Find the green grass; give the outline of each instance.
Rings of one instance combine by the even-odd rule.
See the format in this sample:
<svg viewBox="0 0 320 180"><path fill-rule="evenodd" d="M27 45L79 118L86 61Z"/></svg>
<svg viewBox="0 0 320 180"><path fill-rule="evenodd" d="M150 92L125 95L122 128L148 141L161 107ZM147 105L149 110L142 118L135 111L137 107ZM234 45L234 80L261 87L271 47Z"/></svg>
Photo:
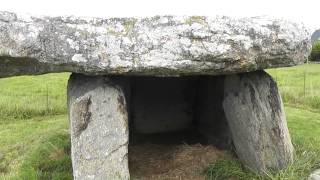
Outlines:
<svg viewBox="0 0 320 180"><path fill-rule="evenodd" d="M68 130L68 122L66 114L66 86L69 73L63 73L59 74L52 74L37 76L26 76L0 79L0 179L45 179L72 179L72 172L70 154L70 144ZM271 172L261 175L250 172L241 166L241 164L230 154L227 158L217 162L206 169L205 174L209 179L226 179L230 178L239 179L272 179L283 180L281 179L296 180L305 179L313 169L320 168L320 68L320 64L311 64L296 67L267 70L276 80L279 86L281 94L284 100L289 129L295 149L295 161L289 168L277 173Z"/></svg>
<svg viewBox="0 0 320 180"><path fill-rule="evenodd" d="M58 74L52 74L37 76L26 76L7 78L1 79L0 84L0 121L7 119L24 119L39 116L53 115L60 114L66 114L66 94L67 78L69 75L69 73L62 73Z"/></svg>
<svg viewBox="0 0 320 180"><path fill-rule="evenodd" d="M209 167L205 172L209 179L220 179L222 180L230 178L235 178L243 180L252 179L264 179L285 180L283 179L292 180L302 180L307 178L313 169L314 170L320 167L320 113L311 112L307 110L303 110L296 108L290 107L286 107L286 110L288 125L292 139L295 149L295 160L293 164L286 169L277 173L271 172L266 172L266 174L261 175L253 173L247 170L241 165L239 161L232 156L231 155L226 159L221 160L214 164Z"/></svg>
<svg viewBox="0 0 320 180"><path fill-rule="evenodd" d="M241 179L245 180L249 179L294 180L299 180L306 179L312 171L320 167L320 84L320 64L307 64L300 66L267 70L267 72L271 74L278 84L280 92L286 107L285 109L290 133L295 150L295 159L293 164L286 169L277 173L273 172L267 172L263 175L250 172L241 165L240 162L231 155L226 159L217 162L206 169L205 173L209 179L220 179L222 180L231 178Z"/></svg>
<svg viewBox="0 0 320 180"><path fill-rule="evenodd" d="M0 79L0 175L0 179L72 179L71 161L69 156L70 146L68 130L68 123L66 113L66 89L69 73L63 73L59 74L52 74L37 76L25 76Z"/></svg>
<svg viewBox="0 0 320 180"><path fill-rule="evenodd" d="M284 102L287 105L293 106L305 109L320 111L320 64L307 64L295 67L272 69L268 71L274 78L277 82Z"/></svg>
<svg viewBox="0 0 320 180"><path fill-rule="evenodd" d="M35 118L11 121L7 120L0 123L0 137L1 135L0 144L0 179L39 179L47 174L59 174L71 178L71 162L68 153L70 149L69 135L67 129L68 129L67 118L65 115L58 115L54 116L37 117ZM46 169L45 166L53 166L56 168ZM60 166L54 166L56 162ZM59 163L60 161L66 162L68 163ZM64 169L68 171L63 171ZM39 178L32 178L37 177Z"/></svg>

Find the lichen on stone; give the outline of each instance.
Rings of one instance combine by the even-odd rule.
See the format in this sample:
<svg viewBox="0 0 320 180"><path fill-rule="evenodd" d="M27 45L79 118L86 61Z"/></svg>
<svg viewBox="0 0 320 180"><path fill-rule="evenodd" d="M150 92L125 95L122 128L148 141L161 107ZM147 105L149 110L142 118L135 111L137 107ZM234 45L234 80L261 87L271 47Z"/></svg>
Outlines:
<svg viewBox="0 0 320 180"><path fill-rule="evenodd" d="M113 18L105 19L68 16L64 17L34 16L4 12L0 12L0 42L1 46L0 57L6 56L12 59L26 57L46 64L46 69L32 69L32 65L22 68L11 63L6 63L7 69L19 69L19 72L0 72L0 77L27 74L34 74L67 71L88 74L119 74L167 76L192 75L198 75L202 74L215 75L253 71L261 69L296 65L304 62L310 52L311 46L309 32L303 25L285 20L274 19L267 17L241 18L233 18L222 16L211 17L197 16L159 16L139 18Z"/></svg>

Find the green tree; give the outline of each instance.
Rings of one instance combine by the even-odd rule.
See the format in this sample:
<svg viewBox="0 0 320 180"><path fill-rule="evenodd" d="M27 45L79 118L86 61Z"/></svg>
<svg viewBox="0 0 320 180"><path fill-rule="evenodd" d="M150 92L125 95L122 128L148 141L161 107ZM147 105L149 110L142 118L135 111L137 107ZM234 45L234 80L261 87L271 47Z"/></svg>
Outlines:
<svg viewBox="0 0 320 180"><path fill-rule="evenodd" d="M312 51L310 56L310 60L315 61L320 61L320 40L319 40L315 42L314 42L312 47Z"/></svg>

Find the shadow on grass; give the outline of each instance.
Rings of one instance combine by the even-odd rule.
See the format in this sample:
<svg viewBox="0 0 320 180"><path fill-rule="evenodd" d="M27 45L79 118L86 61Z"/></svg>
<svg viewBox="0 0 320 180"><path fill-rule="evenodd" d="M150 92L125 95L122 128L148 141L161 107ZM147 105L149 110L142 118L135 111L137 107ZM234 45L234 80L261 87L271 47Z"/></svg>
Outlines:
<svg viewBox="0 0 320 180"><path fill-rule="evenodd" d="M70 146L71 148L69 134L65 133L64 134L60 133L50 137L37 148L33 152L29 153L27 157L21 167L20 174L20 179L27 179L48 180L46 179L55 180L67 180L72 179L72 167L70 153Z"/></svg>

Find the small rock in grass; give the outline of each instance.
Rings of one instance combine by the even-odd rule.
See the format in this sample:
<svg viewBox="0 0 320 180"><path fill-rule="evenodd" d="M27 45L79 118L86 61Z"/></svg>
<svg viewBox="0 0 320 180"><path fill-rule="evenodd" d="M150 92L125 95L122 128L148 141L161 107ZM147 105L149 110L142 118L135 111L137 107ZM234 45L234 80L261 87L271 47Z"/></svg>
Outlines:
<svg viewBox="0 0 320 180"><path fill-rule="evenodd" d="M309 177L309 179L307 180L320 180L320 169L313 171Z"/></svg>

